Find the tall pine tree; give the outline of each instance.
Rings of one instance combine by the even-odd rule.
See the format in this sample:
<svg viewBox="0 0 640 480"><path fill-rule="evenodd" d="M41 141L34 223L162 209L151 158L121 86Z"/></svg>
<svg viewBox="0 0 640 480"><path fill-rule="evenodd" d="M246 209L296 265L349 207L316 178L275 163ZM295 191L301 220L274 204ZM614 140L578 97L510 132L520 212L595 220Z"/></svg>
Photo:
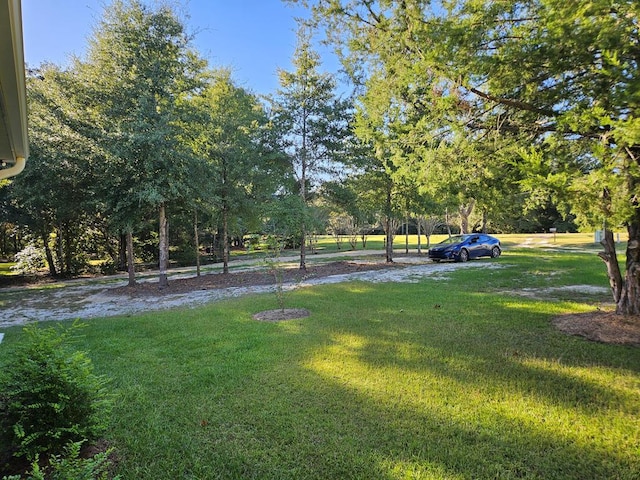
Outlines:
<svg viewBox="0 0 640 480"><path fill-rule="evenodd" d="M336 95L336 81L332 75L320 71L321 64L319 55L312 49L310 33L302 26L298 32L298 42L293 58L294 71L279 71L280 88L273 103L273 120L277 130L281 133L282 147L289 157L297 178L298 192L303 211L300 216L299 234L300 242L300 269L306 269L306 239L308 226L307 211L313 181L319 181L324 173L329 172L339 162L344 151L343 139L346 134L349 103Z"/></svg>

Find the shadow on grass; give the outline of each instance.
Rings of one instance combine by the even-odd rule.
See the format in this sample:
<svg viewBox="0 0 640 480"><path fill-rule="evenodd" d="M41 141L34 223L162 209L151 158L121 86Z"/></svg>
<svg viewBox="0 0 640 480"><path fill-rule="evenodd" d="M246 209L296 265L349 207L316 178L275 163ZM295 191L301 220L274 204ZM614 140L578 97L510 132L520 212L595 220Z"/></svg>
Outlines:
<svg viewBox="0 0 640 480"><path fill-rule="evenodd" d="M570 479L636 478L640 467L638 456L640 358L636 349L593 344L559 334L549 324L550 314L539 301L523 300L516 307L497 293L470 292L471 278L451 289L451 284L433 281L410 285L353 283L312 288L291 294L291 306L309 308L311 318L274 324L251 321L252 312L269 308L269 295L225 302L204 309L171 311L128 318L93 321L87 331L86 343L101 372L112 376L119 396L112 433L121 457L122 478L396 479L509 478Z"/></svg>
<svg viewBox="0 0 640 480"><path fill-rule="evenodd" d="M461 298L460 310L475 313L460 319L442 307L426 315L419 309L383 310L370 295L364 305L350 304L361 312L358 318L347 305L339 319L318 315L314 319L269 327L283 332L281 352L295 350L286 363L262 365L238 394L239 399L225 404L234 420L223 437L231 441L217 442L217 450L228 469L222 479L244 475L257 478L505 478L584 479L633 478L640 468L637 455L639 404L637 355L631 350L589 344L553 333L544 315L531 315L532 325L523 324L521 312L511 313L499 297L489 296L473 310ZM332 290L314 290L312 311L322 312L324 303L340 301ZM386 294L401 301L407 290L419 291L421 286L383 286ZM423 297L426 304L442 296L441 292ZM616 376L629 385L616 388Z"/></svg>
<svg viewBox="0 0 640 480"><path fill-rule="evenodd" d="M393 378L415 378L413 402L417 405L428 404L433 396L433 386L448 391L448 385L456 385L458 397L460 408L475 409L479 416L487 415L494 418L496 447L507 441L522 458L532 458L531 471L536 471L545 465L546 472L540 478L608 478L618 476L618 467L629 475L640 467L640 461L632 455L634 442L640 433L637 422L640 412L640 392L637 387L640 359L637 349L593 344L556 333L548 326L549 315L529 314L511 310L499 295L485 295L483 302L468 296L449 309L443 305L434 310L405 311L398 315L381 320L379 329L368 331L357 325L345 324L336 332L335 324L327 333L338 345L344 337L350 348L338 348L334 355L344 363L347 357L360 371L360 377L375 378L380 370L391 369L391 374L380 377L380 384L391 383ZM608 421L629 423L625 433L619 433L627 449L618 449L614 442L607 444L597 437L610 435ZM400 304L407 288L387 286L388 298L398 298ZM423 297L425 304L444 298L441 291ZM340 385L359 385L358 375L342 379ZM500 463L511 456L507 449L491 458ZM380 394L375 387L363 387L361 391L373 396ZM434 400L441 405L452 400L445 395ZM475 426L480 432L487 427L479 417ZM327 379L346 369L346 364L333 370ZM571 476L564 473L564 465L570 465L574 472ZM460 458L466 458L468 453L463 447ZM592 428L591 434L575 433ZM531 302L533 312L537 311L535 302ZM409 416L420 412L409 410ZM527 446L527 455L520 447ZM464 422L462 431L468 431ZM373 315L378 318L378 308Z"/></svg>

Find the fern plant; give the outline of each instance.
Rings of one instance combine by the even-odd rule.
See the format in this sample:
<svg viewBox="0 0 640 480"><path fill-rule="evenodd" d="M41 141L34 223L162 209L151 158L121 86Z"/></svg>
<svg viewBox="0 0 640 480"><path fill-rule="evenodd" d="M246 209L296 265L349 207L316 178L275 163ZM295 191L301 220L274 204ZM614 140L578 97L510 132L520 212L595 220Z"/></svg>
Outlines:
<svg viewBox="0 0 640 480"><path fill-rule="evenodd" d="M53 455L61 453L69 443L97 438L107 426L112 401L107 389L107 378L94 374L92 362L86 353L73 349L73 344L82 325L77 322L68 328L58 327L39 328L36 324L24 328L28 340L17 347L8 364L2 366L0 381L0 452L5 456L23 457L32 462L39 454Z"/></svg>

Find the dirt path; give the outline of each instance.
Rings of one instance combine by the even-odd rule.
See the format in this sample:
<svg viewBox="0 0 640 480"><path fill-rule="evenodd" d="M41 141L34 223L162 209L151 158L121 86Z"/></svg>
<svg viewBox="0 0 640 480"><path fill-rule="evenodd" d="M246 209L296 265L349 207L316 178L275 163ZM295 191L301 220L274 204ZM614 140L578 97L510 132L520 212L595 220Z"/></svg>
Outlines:
<svg viewBox="0 0 640 480"><path fill-rule="evenodd" d="M39 321L96 318L168 309L181 306L195 307L206 303L253 293L275 292L274 277L258 262L251 263L244 261L230 275L223 275L217 271L208 273L199 277L190 269L172 271L169 289L158 291L156 276L147 276L136 288L128 288L123 277L67 282L49 285L45 288L16 288L0 290L0 303L2 307L0 327L8 327ZM398 258L391 266L372 255L370 259L362 256L362 251L358 255L346 253L329 257L337 261L309 266L309 274L301 276L296 268L286 269L287 274L282 287L287 290L313 285L359 280L370 282L416 282L423 277L444 278L449 271L461 268L499 268L501 264L484 260L461 263L434 264L423 256L410 256ZM285 257L283 261L296 261Z"/></svg>
<svg viewBox="0 0 640 480"><path fill-rule="evenodd" d="M128 287L125 275L54 283L43 286L0 289L0 329L39 321L96 318L156 311L178 307L196 307L207 303L249 294L275 292L274 274L268 271L263 260L235 261L231 266L232 274L222 276L219 266L215 266L197 278L194 269L175 269L170 272L170 287L159 291L157 284L157 273L151 272L139 277L139 283L135 288ZM297 257L283 258L283 289L287 291L308 286L357 280L368 282L416 282L424 278L446 280L448 273L456 269L501 268L508 266L502 261L480 260L463 263L433 263L423 256L398 256L393 264L386 264L378 252L346 252L339 254L313 256L315 260L325 259L324 263L311 263L307 273L302 276L297 268ZM619 318L606 311L596 311L584 314L560 316L553 320L554 326L568 334L582 336L593 341L618 344L640 346L640 319ZM553 301L555 293L569 291L591 295L607 295L608 288L585 285L573 285L554 288L505 291L508 295L542 298Z"/></svg>

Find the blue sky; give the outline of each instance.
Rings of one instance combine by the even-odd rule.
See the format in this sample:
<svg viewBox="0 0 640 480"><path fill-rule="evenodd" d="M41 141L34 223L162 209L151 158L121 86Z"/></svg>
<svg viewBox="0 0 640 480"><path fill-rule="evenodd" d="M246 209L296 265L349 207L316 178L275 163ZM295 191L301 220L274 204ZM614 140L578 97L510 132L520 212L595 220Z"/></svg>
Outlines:
<svg viewBox="0 0 640 480"><path fill-rule="evenodd" d="M306 11L299 7L292 7L279 0L182 0L180 10L188 16L187 25L189 31L196 34L194 45L212 66L230 67L238 84L260 94L274 93L278 86L277 69L291 70L291 59L296 45L296 16L306 16ZM82 56L85 52L88 38L101 18L104 6L109 4L111 0L22 0L24 46L26 63L32 68L46 61L65 66L72 55ZM325 47L317 47L318 52L323 56L323 70L335 72L338 64Z"/></svg>

